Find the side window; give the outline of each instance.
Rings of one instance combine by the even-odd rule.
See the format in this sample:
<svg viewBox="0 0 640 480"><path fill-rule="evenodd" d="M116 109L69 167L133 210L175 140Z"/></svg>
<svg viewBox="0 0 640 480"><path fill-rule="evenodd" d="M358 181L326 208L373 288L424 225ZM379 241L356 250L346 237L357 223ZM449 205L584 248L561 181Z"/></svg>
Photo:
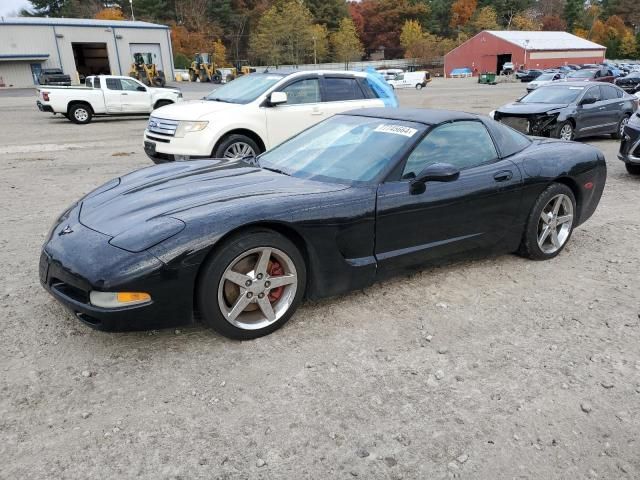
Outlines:
<svg viewBox="0 0 640 480"><path fill-rule="evenodd" d="M616 99L618 98L617 91L614 87L603 85L601 87L600 85L601 94L601 98L604 100L609 100Z"/></svg>
<svg viewBox="0 0 640 480"><path fill-rule="evenodd" d="M601 99L599 87L592 87L585 93L583 99L594 98L596 102L601 100L599 99Z"/></svg>
<svg viewBox="0 0 640 480"><path fill-rule="evenodd" d="M291 105L312 103L316 103L320 102L320 96L319 79L304 79L291 84L285 87L282 91L286 93L288 98L287 105Z"/></svg>
<svg viewBox="0 0 640 480"><path fill-rule="evenodd" d="M325 77L324 81L326 98L323 98L325 102L339 101L356 100L363 99L364 97L356 79L352 78Z"/></svg>
<svg viewBox="0 0 640 480"><path fill-rule="evenodd" d="M369 84L367 80L367 79L360 78L362 79L358 79L358 82L361 88L364 93L365 98L372 99L378 98L378 96L370 85Z"/></svg>
<svg viewBox="0 0 640 480"><path fill-rule="evenodd" d="M394 77L394 80L404 80L404 74L399 74Z"/></svg>
<svg viewBox="0 0 640 480"><path fill-rule="evenodd" d="M471 168L497 159L497 153L492 140L483 124L478 121L460 121L442 125L430 131L410 155L404 169L402 178L413 178L428 165L439 163L448 163L460 169Z"/></svg>
<svg viewBox="0 0 640 480"><path fill-rule="evenodd" d="M123 90L132 91L137 91L137 90L140 85L136 82L134 80L124 79L120 79L121 84Z"/></svg>
<svg viewBox="0 0 640 480"><path fill-rule="evenodd" d="M93 88L99 89L101 88L100 77L94 77L93 80Z"/></svg>
<svg viewBox="0 0 640 480"><path fill-rule="evenodd" d="M122 86L120 80L121 79L111 78L107 78L106 81L106 88L110 90L122 90Z"/></svg>

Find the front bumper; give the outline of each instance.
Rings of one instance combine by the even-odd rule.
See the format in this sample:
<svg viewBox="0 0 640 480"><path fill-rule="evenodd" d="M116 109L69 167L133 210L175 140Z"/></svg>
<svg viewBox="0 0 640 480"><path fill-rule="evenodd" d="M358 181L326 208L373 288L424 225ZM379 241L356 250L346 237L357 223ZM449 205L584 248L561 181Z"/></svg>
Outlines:
<svg viewBox="0 0 640 480"><path fill-rule="evenodd" d="M635 164L640 164L640 128L628 125L625 128L617 157L626 163Z"/></svg>
<svg viewBox="0 0 640 480"><path fill-rule="evenodd" d="M40 282L47 291L81 321L95 329L113 331L141 330L171 327L191 322L193 318L193 288L196 271L194 267L174 269L168 267L154 256L146 252L131 253L108 244L110 237L83 226L78 219L79 207L76 207L63 221L54 227L42 250L39 265ZM142 291L150 294L152 299L149 303L113 309L101 308L90 303L89 296L92 290L107 291ZM71 233L60 235L68 226Z"/></svg>
<svg viewBox="0 0 640 480"><path fill-rule="evenodd" d="M494 119L511 127L527 135L546 137L550 137L554 129L557 125L558 114L545 114L515 115L496 111L494 114Z"/></svg>
<svg viewBox="0 0 640 480"><path fill-rule="evenodd" d="M207 129L200 132L189 134L182 138L154 133L145 130L143 144L145 152L150 159L156 164L172 162L178 159L184 160L188 160L204 158L211 158L213 147L215 143L209 140L210 135L207 134Z"/></svg>
<svg viewBox="0 0 640 480"><path fill-rule="evenodd" d="M36 103L38 109L42 112L55 113L53 109L50 105L46 105L41 102L38 100Z"/></svg>

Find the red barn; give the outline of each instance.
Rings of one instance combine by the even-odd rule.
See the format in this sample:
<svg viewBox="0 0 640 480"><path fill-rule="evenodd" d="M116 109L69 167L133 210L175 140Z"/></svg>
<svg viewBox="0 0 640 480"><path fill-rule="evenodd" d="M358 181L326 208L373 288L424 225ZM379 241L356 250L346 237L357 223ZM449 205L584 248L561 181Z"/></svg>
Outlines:
<svg viewBox="0 0 640 480"><path fill-rule="evenodd" d="M482 31L444 56L445 75L450 75L452 70L460 68L469 68L475 74L486 72L500 73L505 62L513 62L516 67L545 69L570 64L601 63L605 58L605 47L566 32L534 31Z"/></svg>

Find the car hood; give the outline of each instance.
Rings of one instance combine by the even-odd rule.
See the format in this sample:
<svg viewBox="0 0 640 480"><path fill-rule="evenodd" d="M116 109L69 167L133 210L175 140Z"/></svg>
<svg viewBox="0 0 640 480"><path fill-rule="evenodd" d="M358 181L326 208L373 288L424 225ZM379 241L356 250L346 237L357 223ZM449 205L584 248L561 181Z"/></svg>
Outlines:
<svg viewBox="0 0 640 480"><path fill-rule="evenodd" d="M154 111L154 117L170 120L185 121L193 121L203 119L212 114L233 109L241 108L244 105L238 104L213 101L198 100L196 101L186 101L162 107Z"/></svg>
<svg viewBox="0 0 640 480"><path fill-rule="evenodd" d="M531 114L539 114L554 110L565 108L569 105L565 104L558 104L536 103L524 103L515 102L502 106L496 111L503 114L524 114L522 115Z"/></svg>
<svg viewBox="0 0 640 480"><path fill-rule="evenodd" d="M272 202L276 197L299 195L322 194L348 188L348 185L328 183L300 179L249 165L241 161L229 160L198 160L189 162L179 162L142 169L107 183L88 195L81 201L80 222L88 228L113 237L132 228L138 228L146 222L154 226L161 218L178 219L190 216L186 213L193 209L206 206L232 210L236 201L239 209L246 208L248 203Z"/></svg>

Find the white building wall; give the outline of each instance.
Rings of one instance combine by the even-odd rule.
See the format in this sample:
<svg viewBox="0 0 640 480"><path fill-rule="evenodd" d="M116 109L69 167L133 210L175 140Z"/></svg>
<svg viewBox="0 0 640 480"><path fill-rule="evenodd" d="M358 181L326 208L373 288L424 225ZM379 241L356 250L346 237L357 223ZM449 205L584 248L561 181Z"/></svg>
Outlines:
<svg viewBox="0 0 640 480"><path fill-rule="evenodd" d="M131 54L130 44L157 44L161 53L162 63L167 80L171 81L174 77L172 52L170 42L169 30L162 28L126 27L127 22L122 22L122 26L114 27L63 25L14 25L0 23L0 55L49 54L47 60L41 62L43 68L62 68L65 73L70 75L73 80L77 80L75 62L73 54L72 43L106 43L111 71L114 75L127 75L133 60ZM33 85L29 64L36 61L25 61L17 62L0 60L0 74L7 85L11 84L17 87L29 87Z"/></svg>

